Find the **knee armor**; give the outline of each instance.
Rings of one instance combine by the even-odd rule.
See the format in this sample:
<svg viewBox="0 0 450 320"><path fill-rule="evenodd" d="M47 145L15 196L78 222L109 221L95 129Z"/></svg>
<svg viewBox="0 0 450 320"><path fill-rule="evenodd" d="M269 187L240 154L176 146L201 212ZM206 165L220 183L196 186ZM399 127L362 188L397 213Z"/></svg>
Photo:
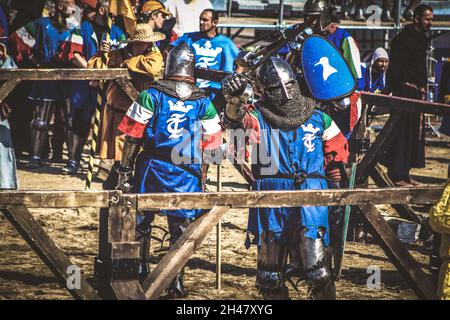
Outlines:
<svg viewBox="0 0 450 320"><path fill-rule="evenodd" d="M257 274L256 277L256 287L259 293L263 295L265 299L288 299L288 291L285 282L285 268L287 256L287 250L286 246L281 245L275 240L275 236L273 232L264 232L262 235L262 243L258 250Z"/></svg>

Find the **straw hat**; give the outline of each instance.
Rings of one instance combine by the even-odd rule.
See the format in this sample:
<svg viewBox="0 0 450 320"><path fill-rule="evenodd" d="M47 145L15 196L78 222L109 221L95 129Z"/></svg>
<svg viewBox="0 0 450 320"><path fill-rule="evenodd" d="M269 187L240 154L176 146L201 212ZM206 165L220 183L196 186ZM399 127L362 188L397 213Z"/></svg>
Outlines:
<svg viewBox="0 0 450 320"><path fill-rule="evenodd" d="M160 41L165 39L167 37L162 33L158 32L154 32L150 26L146 23L141 23L136 25L136 32L126 40L122 42L128 43L139 42L155 42Z"/></svg>

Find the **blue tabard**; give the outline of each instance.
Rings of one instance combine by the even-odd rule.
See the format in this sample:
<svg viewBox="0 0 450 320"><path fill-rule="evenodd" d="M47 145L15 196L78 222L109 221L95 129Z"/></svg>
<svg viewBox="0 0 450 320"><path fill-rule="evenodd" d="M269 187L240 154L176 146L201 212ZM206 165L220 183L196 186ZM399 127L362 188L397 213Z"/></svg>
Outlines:
<svg viewBox="0 0 450 320"><path fill-rule="evenodd" d="M296 174L305 173L324 177L324 158L322 136L325 126L321 111L316 110L310 118L299 128L290 131L274 130L273 126L269 125L258 110L257 111L261 132L261 142L258 146L258 161L252 165L252 172L257 178L252 187L253 190L290 190L327 189L327 183L325 178L306 178L302 184L296 184L293 179L278 178L272 177L264 179L264 175L276 175L275 171L267 169L274 166L280 174ZM328 218L328 206L316 207L268 208L251 208L249 212L248 230L254 237L253 243L260 245L261 233L265 231L272 231L276 233L278 241L282 243L287 241L287 232L300 226L306 228L305 236L314 239L318 238L318 227L324 227L326 231L324 241L328 245L329 241ZM267 154L272 155L270 163L262 157ZM248 240L246 246L250 245Z"/></svg>

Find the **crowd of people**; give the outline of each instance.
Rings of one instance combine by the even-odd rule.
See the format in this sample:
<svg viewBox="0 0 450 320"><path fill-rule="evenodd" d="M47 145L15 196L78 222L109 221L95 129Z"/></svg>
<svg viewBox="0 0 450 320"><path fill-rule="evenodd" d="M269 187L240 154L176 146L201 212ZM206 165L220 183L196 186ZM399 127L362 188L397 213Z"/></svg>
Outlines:
<svg viewBox="0 0 450 320"><path fill-rule="evenodd" d="M304 19L310 21L311 33L323 36L338 49L356 84L344 100L323 103L314 100L300 73L299 42L293 41L259 67L254 75L247 73L253 52L241 51L232 40L218 32L219 15L208 0L168 0L165 5L155 0L130 2L139 23L131 33L118 15L109 26L109 0L42 0L41 7L24 6L22 1L14 1L0 10L1 43L0 56L3 68L128 68L133 86L141 93L136 101L132 101L114 81L104 86L96 81L34 81L22 83L1 105L0 189L17 189L15 154L29 152L28 170L40 169L47 162L66 162L62 173L73 174L78 172L99 95L103 97L98 142L100 159L104 162L108 177L103 185L104 189L120 189L126 192L199 192L204 190L202 168L205 161L220 162L233 145L224 146L222 135L235 128L246 132L242 148L250 146L262 151L252 154L253 190L293 190L339 188L347 184L342 178L343 167L348 163L349 152L348 141L361 114L360 90L425 100L427 34L433 21L433 8L413 2L412 21L392 40L390 54L383 48L376 48L367 64L362 64L357 42L347 31L334 22L331 8L327 0L307 0L304 7ZM342 214L342 208L314 207L293 208L251 208L249 215L247 244L258 245L257 288L266 299L288 299L287 279L301 275L307 280L310 297L316 299L335 299L335 290L330 248L337 241L329 213ZM407 187L419 184L410 177L410 168L425 167L424 138L425 134L423 114L403 112L398 128L384 159L390 177L396 186ZM180 237L188 225L202 214L202 210L172 210L160 212L167 215L172 245ZM154 212L148 212L138 220L137 230L146 247L150 238ZM169 298L186 296L182 270L168 288ZM194 77L195 67L227 73L223 82ZM276 170L272 172L264 156L266 152L275 158ZM143 278L148 272L148 257L144 256L140 271ZM447 100L448 84L448 78L443 80L441 96ZM329 71L324 80L339 71L328 65ZM63 159L64 142L68 151L68 160ZM248 99L247 91L253 91L251 104Z"/></svg>

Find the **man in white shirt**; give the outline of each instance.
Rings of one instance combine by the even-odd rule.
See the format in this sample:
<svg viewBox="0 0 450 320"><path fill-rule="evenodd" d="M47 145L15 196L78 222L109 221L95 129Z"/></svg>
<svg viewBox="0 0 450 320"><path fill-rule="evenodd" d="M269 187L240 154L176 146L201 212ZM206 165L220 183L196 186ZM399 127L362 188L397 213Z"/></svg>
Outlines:
<svg viewBox="0 0 450 320"><path fill-rule="evenodd" d="M202 12L206 9L212 9L213 7L209 0L167 0L165 3L166 8L172 13L172 17L176 19L176 23L173 30L177 35L179 37L185 33L196 32L200 31L199 28L198 18Z"/></svg>

